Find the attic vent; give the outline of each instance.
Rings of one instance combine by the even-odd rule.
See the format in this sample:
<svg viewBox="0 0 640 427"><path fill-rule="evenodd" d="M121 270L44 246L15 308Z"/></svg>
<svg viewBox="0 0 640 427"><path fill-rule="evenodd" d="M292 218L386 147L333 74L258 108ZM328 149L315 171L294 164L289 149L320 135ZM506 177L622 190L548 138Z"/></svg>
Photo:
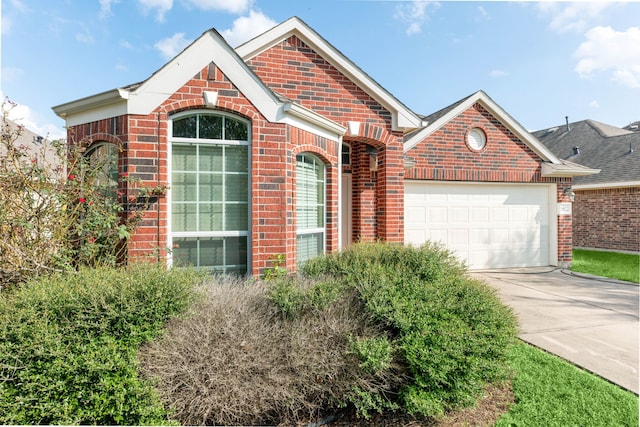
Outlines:
<svg viewBox="0 0 640 427"><path fill-rule="evenodd" d="M38 144L42 144L43 140L43 137L41 136L34 136L33 139L33 143Z"/></svg>
<svg viewBox="0 0 640 427"><path fill-rule="evenodd" d="M574 146L573 149L574 155L576 155L580 154L580 147L578 146Z"/></svg>
<svg viewBox="0 0 640 427"><path fill-rule="evenodd" d="M216 67L214 63L212 62L211 62L208 67L207 74L207 80L211 81L215 81L216 79Z"/></svg>

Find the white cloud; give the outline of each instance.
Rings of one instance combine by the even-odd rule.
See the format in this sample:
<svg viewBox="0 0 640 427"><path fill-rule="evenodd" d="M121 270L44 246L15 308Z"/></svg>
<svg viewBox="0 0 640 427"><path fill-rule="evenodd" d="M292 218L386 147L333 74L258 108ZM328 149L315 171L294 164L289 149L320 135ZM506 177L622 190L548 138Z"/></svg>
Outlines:
<svg viewBox="0 0 640 427"><path fill-rule="evenodd" d="M596 109L600 107L600 105L597 100L593 100L587 105L591 108L592 108Z"/></svg>
<svg viewBox="0 0 640 427"><path fill-rule="evenodd" d="M489 14L484 7L480 6L478 6L477 9L479 12L482 18L488 18L490 17Z"/></svg>
<svg viewBox="0 0 640 427"><path fill-rule="evenodd" d="M493 69L495 70L490 71L489 76L493 78L498 78L505 77L509 75L509 72L503 70L497 69Z"/></svg>
<svg viewBox="0 0 640 427"><path fill-rule="evenodd" d="M24 70L18 67L2 67L1 71L2 81L6 83L15 81L21 78L24 74Z"/></svg>
<svg viewBox="0 0 640 427"><path fill-rule="evenodd" d="M104 19L108 17L113 15L111 9L111 5L119 2L119 0L99 0L100 6L101 7L100 14L100 19Z"/></svg>
<svg viewBox="0 0 640 427"><path fill-rule="evenodd" d="M256 12L251 9L249 16L241 17L235 20L231 29L224 30L220 33L231 46L235 47L245 42L258 35L275 26L278 23L260 12Z"/></svg>
<svg viewBox="0 0 640 427"><path fill-rule="evenodd" d="M185 33L177 33L172 36L161 40L157 42L154 46L160 53L162 57L166 60L173 58L193 41L185 38Z"/></svg>
<svg viewBox="0 0 640 427"><path fill-rule="evenodd" d="M129 42L126 40L121 40L119 44L122 48L129 49L133 49L133 45Z"/></svg>
<svg viewBox="0 0 640 427"><path fill-rule="evenodd" d="M86 30L82 31L84 32L80 32L76 33L75 37L77 41L87 44L90 44L94 42L94 40L93 36L90 31Z"/></svg>
<svg viewBox="0 0 640 427"><path fill-rule="evenodd" d="M156 21L160 22L164 22L165 18L165 14L173 7L173 0L138 0L143 9L143 11L146 15L150 10L157 9L156 14Z"/></svg>
<svg viewBox="0 0 640 427"><path fill-rule="evenodd" d="M250 10L253 5L253 0L187 0L187 2L197 8L204 10L220 10L236 14L240 14Z"/></svg>
<svg viewBox="0 0 640 427"><path fill-rule="evenodd" d="M5 35L10 33L13 23L12 19L6 16L7 15L2 15L0 18L0 34L1 34Z"/></svg>
<svg viewBox="0 0 640 427"><path fill-rule="evenodd" d="M62 126L54 124L48 123L39 126L37 116L27 105L17 104L7 112L7 116L9 119L19 124L24 126L38 135L44 136L52 140L66 138L66 132Z"/></svg>
<svg viewBox="0 0 640 427"><path fill-rule="evenodd" d="M602 12L612 4L605 2L591 2L572 2L568 3L544 2L537 3L537 7L545 14L550 16L551 20L548 27L559 33L574 32L581 32L590 26L594 24L597 19L602 17Z"/></svg>
<svg viewBox="0 0 640 427"><path fill-rule="evenodd" d="M438 2L423 1L419 0L415 0L407 3L402 3L397 6L395 11L394 18L407 25L405 32L407 35L411 35L421 33L422 27L428 16L427 13L429 8L434 11L441 6Z"/></svg>
<svg viewBox="0 0 640 427"><path fill-rule="evenodd" d="M29 10L28 9L22 0L11 0L11 6L15 9L21 12L25 12Z"/></svg>
<svg viewBox="0 0 640 427"><path fill-rule="evenodd" d="M612 72L612 79L625 86L633 88L640 88L640 27L632 27L625 31L620 32L608 27L597 26L591 29L585 34L585 41L579 46L574 55L578 60L575 70L581 78L592 78L596 73L608 71Z"/></svg>

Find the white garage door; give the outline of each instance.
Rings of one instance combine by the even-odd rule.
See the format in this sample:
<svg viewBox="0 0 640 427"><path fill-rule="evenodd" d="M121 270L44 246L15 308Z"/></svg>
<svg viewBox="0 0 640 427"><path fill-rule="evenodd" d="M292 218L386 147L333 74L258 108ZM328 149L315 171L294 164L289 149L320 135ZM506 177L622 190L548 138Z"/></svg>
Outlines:
<svg viewBox="0 0 640 427"><path fill-rule="evenodd" d="M443 242L472 269L541 266L549 265L549 185L478 184L468 183L460 184L417 181L405 181L405 243L419 245L428 240Z"/></svg>

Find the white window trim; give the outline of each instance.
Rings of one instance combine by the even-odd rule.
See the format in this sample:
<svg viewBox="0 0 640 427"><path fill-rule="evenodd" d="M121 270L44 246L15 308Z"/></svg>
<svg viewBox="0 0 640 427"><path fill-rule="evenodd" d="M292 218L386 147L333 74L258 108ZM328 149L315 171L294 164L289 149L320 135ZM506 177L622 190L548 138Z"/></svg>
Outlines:
<svg viewBox="0 0 640 427"><path fill-rule="evenodd" d="M308 235L322 233L322 254L326 254L327 228L327 201L326 197L327 187L327 167L320 157L311 152L303 152L296 155L296 192L297 190L298 181L297 172L297 156L300 155L308 156L313 158L323 166L323 176L322 180L323 184L323 211L324 215L323 220L323 227L309 228L301 230L298 227L296 216L296 241L299 235ZM296 248L296 263L300 262L297 259L298 248ZM296 212L298 201L296 198Z"/></svg>
<svg viewBox="0 0 640 427"><path fill-rule="evenodd" d="M167 195L167 247L169 248L166 261L169 268L173 267L173 238L198 238L221 237L247 237L247 275L252 272L252 245L251 241L252 215L252 157L251 152L252 130L251 121L243 117L219 110L205 109L183 111L170 116L167 121L167 139L168 143L167 154L167 173L169 184ZM247 168L248 182L247 204L248 210L247 223L247 231L198 232L172 232L172 192L171 187L173 170L172 157L173 143L186 144L225 145L248 146ZM173 120L197 114L209 114L225 116L247 123L247 141L211 139L199 139L179 137L173 138Z"/></svg>

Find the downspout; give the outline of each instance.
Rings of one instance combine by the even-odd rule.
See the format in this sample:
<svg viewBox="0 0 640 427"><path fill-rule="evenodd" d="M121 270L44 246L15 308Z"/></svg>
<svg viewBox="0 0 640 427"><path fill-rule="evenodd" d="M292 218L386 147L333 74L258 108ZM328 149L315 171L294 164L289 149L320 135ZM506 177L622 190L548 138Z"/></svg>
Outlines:
<svg viewBox="0 0 640 427"><path fill-rule="evenodd" d="M342 150L343 138L344 137L340 136L337 144L338 148L337 152L338 162L338 222L338 251L341 251L343 248L342 233L343 229L342 216L343 218L342 187Z"/></svg>
<svg viewBox="0 0 640 427"><path fill-rule="evenodd" d="M157 173L157 181L156 188L159 188L161 184L160 175L161 170L160 165L160 132L161 124L160 115L160 111L158 111L157 116L157 157L156 161ZM156 210L157 214L156 222L157 232L157 263L160 263L161 248L160 243L160 205L161 207L160 197L158 197Z"/></svg>

